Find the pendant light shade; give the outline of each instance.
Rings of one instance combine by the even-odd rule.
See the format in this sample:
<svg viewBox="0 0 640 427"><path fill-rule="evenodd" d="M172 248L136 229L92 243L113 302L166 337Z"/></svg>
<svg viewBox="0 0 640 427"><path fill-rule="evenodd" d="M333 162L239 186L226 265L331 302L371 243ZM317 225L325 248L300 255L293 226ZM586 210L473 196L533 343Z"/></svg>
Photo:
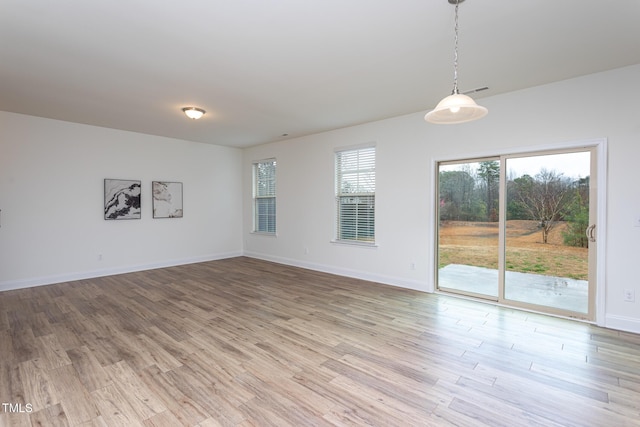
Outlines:
<svg viewBox="0 0 640 427"><path fill-rule="evenodd" d="M475 120L484 117L488 112L487 108L477 105L475 101L470 97L463 94L455 93L441 100L434 109L425 115L425 120L431 123L438 124L451 124L462 123Z"/></svg>
<svg viewBox="0 0 640 427"><path fill-rule="evenodd" d="M487 108L477 105L472 98L464 94L460 94L458 90L458 6L463 0L448 0L449 3L455 5L455 25L454 30L455 34L454 45L454 77L452 94L441 100L434 109L425 115L425 121L436 124L454 124L468 122L484 117L488 112Z"/></svg>

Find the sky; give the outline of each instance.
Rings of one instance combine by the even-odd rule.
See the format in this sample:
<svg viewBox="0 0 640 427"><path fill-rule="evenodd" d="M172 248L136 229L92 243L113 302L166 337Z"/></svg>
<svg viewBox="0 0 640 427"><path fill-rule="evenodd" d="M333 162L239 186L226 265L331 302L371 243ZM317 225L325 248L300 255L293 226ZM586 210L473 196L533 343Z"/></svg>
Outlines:
<svg viewBox="0 0 640 427"><path fill-rule="evenodd" d="M590 152L577 152L535 156L519 157L507 158L507 177L510 178L513 171L514 178L527 174L533 177L540 172L542 168L560 173L565 177L574 179L586 177L590 175ZM452 164L448 165L441 165L440 170L445 171L461 170L461 164ZM479 162L471 162L471 170L477 170Z"/></svg>
<svg viewBox="0 0 640 427"><path fill-rule="evenodd" d="M569 153L548 155L507 159L507 176L510 176L510 172L514 171L518 177L527 174L534 177L543 168L550 171L554 170L559 173L562 173L564 177L573 178L583 178L590 175L590 152L579 152L577 153Z"/></svg>

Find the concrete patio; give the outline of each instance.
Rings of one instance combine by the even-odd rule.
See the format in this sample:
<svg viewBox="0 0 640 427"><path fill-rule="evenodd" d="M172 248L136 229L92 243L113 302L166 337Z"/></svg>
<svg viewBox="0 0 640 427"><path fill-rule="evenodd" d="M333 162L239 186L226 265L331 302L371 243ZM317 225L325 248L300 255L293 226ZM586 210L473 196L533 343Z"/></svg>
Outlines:
<svg viewBox="0 0 640 427"><path fill-rule="evenodd" d="M588 282L583 280L526 273L507 271L505 275L505 299L562 309L582 313L588 313ZM496 297L498 296L498 270L459 264L451 264L439 269L438 288L457 290Z"/></svg>

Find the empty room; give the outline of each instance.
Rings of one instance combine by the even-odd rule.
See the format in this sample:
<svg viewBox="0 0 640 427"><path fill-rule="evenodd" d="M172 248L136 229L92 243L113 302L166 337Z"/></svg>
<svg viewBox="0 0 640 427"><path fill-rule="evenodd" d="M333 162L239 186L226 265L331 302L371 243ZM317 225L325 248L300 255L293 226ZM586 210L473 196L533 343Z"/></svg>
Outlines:
<svg viewBox="0 0 640 427"><path fill-rule="evenodd" d="M636 175L640 150L640 2L587 0L500 2L496 0L307 1L269 0L154 2L147 0L100 2L3 0L0 4L0 426L510 426L640 426L640 195Z"/></svg>

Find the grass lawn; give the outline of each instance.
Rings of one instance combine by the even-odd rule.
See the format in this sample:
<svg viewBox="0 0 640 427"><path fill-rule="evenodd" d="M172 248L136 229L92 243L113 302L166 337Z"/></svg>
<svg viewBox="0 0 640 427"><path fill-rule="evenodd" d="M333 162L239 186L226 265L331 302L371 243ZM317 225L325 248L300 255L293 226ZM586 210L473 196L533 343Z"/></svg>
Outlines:
<svg viewBox="0 0 640 427"><path fill-rule="evenodd" d="M535 221L514 220L507 222L506 270L587 280L588 272L588 249L567 246L563 244L561 231L567 224L560 223L552 229L547 244L542 243L542 233ZM439 268L450 264L461 264L498 269L498 223L446 221L440 224L439 239Z"/></svg>

